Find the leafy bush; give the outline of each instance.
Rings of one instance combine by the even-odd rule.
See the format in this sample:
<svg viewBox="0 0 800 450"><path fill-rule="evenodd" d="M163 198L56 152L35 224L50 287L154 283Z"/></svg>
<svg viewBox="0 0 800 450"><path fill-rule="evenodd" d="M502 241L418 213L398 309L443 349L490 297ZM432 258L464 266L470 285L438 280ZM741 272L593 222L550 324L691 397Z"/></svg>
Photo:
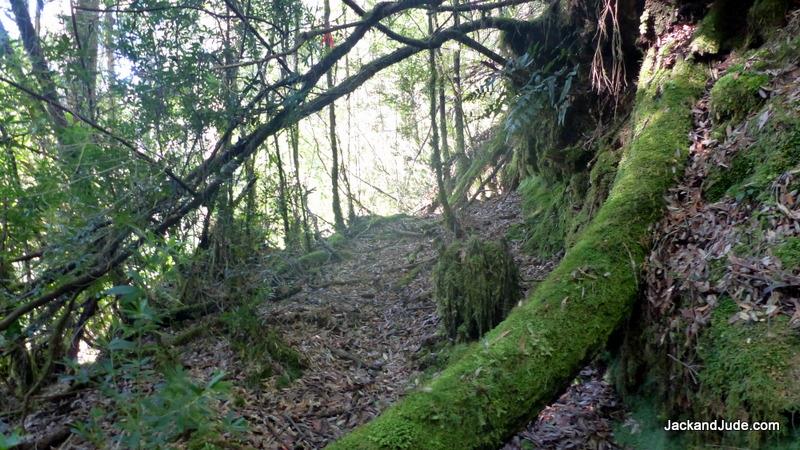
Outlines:
<svg viewBox="0 0 800 450"><path fill-rule="evenodd" d="M172 365L156 370L146 338L158 330L159 314L149 306L147 298L140 289L132 286L115 286L106 293L120 296L122 319L115 318L104 346L107 356L96 367L100 372L98 388L112 401L107 409L93 408L89 422L74 424L74 432L100 448L112 447L136 449L169 448L175 441L184 441L191 448L218 448L208 443L218 439L223 433L235 433L242 430L245 423L231 414L221 417L217 410L219 404L227 399L230 384L223 382L224 372L215 373L207 383L199 384L185 373L180 366ZM85 370L79 370L74 378L87 378ZM103 422L112 422L110 429L103 426Z"/></svg>

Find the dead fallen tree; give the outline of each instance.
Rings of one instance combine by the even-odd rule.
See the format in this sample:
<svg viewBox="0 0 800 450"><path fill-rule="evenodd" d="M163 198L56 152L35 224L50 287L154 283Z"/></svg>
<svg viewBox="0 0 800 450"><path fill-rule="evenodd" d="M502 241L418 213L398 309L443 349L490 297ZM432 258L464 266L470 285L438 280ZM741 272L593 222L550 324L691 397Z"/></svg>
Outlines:
<svg viewBox="0 0 800 450"><path fill-rule="evenodd" d="M541 409L569 383L583 364L605 345L610 335L627 317L638 294L640 266L649 247L650 227L662 214L664 194L681 170L688 148L688 133L692 127L691 107L704 85L705 77L701 67L681 62L672 70L653 67L655 56L652 50L642 69L632 124L633 138L626 148L611 193L593 221L555 269L529 299L456 363L445 370L427 386L409 396L370 423L359 428L330 447L338 449L389 448L465 449L497 447L502 440Z"/></svg>

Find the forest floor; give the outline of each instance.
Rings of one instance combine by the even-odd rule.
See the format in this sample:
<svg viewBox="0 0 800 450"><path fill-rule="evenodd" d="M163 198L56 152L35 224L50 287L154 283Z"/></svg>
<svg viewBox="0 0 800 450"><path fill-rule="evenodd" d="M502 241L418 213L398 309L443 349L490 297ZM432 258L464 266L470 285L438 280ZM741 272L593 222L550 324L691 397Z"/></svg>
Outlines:
<svg viewBox="0 0 800 450"><path fill-rule="evenodd" d="M228 339L211 330L178 349L180 363L195 380L207 380L222 369L233 384L233 402L221 406L246 420L248 425L241 441L246 448L282 449L287 448L320 448L353 428L370 420L408 391L417 388L445 364L449 349L437 332L439 323L432 295L430 275L442 238L437 216L401 218L366 228L337 251L344 257L308 271L301 280L299 293L279 301L265 301L256 307L265 331L274 331L302 356L305 366L302 376L286 384L277 373L255 386L247 380L246 362L240 360ZM602 380L602 370L588 366L565 394L503 448L583 448L606 442L601 448L614 448L608 417L619 405L609 385ZM38 407L24 420L32 441L42 441L60 433L69 425L86 421L93 406L110 406L110 401L98 389L90 388ZM510 193L474 203L461 214L462 225L471 233L486 239L503 239L510 227L522 221L518 193ZM552 269L557 260L543 261L524 253L521 242L511 241L510 248L519 267L523 290L527 292ZM59 448L92 448L77 435L71 435Z"/></svg>

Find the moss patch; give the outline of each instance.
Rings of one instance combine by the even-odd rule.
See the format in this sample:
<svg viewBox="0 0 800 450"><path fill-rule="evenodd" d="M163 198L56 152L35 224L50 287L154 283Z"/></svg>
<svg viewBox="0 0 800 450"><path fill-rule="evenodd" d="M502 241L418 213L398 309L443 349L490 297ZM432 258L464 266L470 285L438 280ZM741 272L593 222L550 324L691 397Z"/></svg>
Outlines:
<svg viewBox="0 0 800 450"><path fill-rule="evenodd" d="M774 318L771 323L761 322L754 324L729 324L728 319L740 309L730 298L724 298L712 315L711 326L703 336L698 347L698 353L704 361L703 369L699 374L701 390L698 394L702 417L752 421L782 421L782 430L789 430L787 416L800 411L800 359L800 338L788 327L788 318L781 316ZM729 432L721 438L724 444L746 443L754 447L768 437L775 438L777 433Z"/></svg>
<svg viewBox="0 0 800 450"><path fill-rule="evenodd" d="M772 252L781 262L784 269L791 271L797 271L800 267L800 237L793 236L786 238L775 247Z"/></svg>
<svg viewBox="0 0 800 450"><path fill-rule="evenodd" d="M748 40L753 41L764 40L777 31L778 27L784 23L791 4L789 0L756 0L748 11Z"/></svg>
<svg viewBox="0 0 800 450"><path fill-rule="evenodd" d="M472 237L465 242L456 242L442 252L433 273L434 296L447 336L453 339L462 340L476 339L502 321L520 298L519 278L518 271L512 256L505 242L481 242L478 238Z"/></svg>
<svg viewBox="0 0 800 450"><path fill-rule="evenodd" d="M549 257L565 248L565 240L569 226L575 213L574 200L570 198L567 183L563 182L548 182L545 178L533 175L524 180L520 185L519 189L522 199L522 207L526 222L513 231L513 236L524 240L526 250L533 254L544 257Z"/></svg>
<svg viewBox="0 0 800 450"><path fill-rule="evenodd" d="M734 69L722 77L715 83L710 93L710 108L718 124L727 120L742 120L759 105L764 101L759 95L759 89L769 81L769 77L763 74Z"/></svg>
<svg viewBox="0 0 800 450"><path fill-rule="evenodd" d="M671 70L655 70L651 65L642 73L633 121L635 137L625 151L610 195L596 216L558 266L523 305L514 309L508 318L476 344L456 363L450 366L429 384L386 411L374 421L357 429L330 447L346 449L381 448L380 443L398 430L414 430L403 444L415 448L438 449L463 449L495 447L519 425L535 414L565 386L585 361L604 345L612 332L628 314L638 292L638 266L643 260L648 247L649 226L662 215L664 194L684 162L688 147L687 137L691 126L691 106L706 82L702 68L680 62Z"/></svg>
<svg viewBox="0 0 800 450"><path fill-rule="evenodd" d="M556 179L533 175L523 180L518 189L522 198L522 207L525 221L511 229L508 236L513 239L522 239L525 243L525 249L530 253L544 258L548 258L573 245L607 198L615 177L621 153L609 148L599 150L590 170L579 170L564 179Z"/></svg>
<svg viewBox="0 0 800 450"><path fill-rule="evenodd" d="M313 268L318 267L328 262L331 258L331 254L324 250L317 250L306 254L297 259L299 265L304 269L309 269Z"/></svg>
<svg viewBox="0 0 800 450"><path fill-rule="evenodd" d="M746 17L742 12L748 8L753 0L717 0L712 3L708 12L700 23L695 32L690 47L691 51L695 54L705 56L712 56L727 52L743 43L746 27Z"/></svg>
<svg viewBox="0 0 800 450"><path fill-rule="evenodd" d="M760 114L755 117L748 126L753 143L738 150L731 162L730 168L717 167L710 172L703 186L705 197L710 201L715 201L726 195L739 198L746 197L759 198L766 201L770 200L771 193L768 188L774 179L783 173L796 167L800 158L800 120L792 110L778 103L771 102L769 106L771 110L769 119L759 131L758 122Z"/></svg>
<svg viewBox="0 0 800 450"><path fill-rule="evenodd" d="M721 53L723 46L728 38L728 31L725 20L721 11L721 2L718 1L713 3L709 12L700 23L695 31L690 47L692 52L702 55L715 55Z"/></svg>

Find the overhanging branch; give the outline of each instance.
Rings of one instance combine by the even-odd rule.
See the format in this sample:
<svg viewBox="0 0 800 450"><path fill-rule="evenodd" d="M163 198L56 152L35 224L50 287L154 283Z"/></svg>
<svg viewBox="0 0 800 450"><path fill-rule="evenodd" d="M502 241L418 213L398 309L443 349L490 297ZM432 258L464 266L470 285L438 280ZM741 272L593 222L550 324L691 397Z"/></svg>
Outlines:
<svg viewBox="0 0 800 450"><path fill-rule="evenodd" d="M454 26L435 33L424 40L424 46L410 45L397 49L366 64L356 73L329 90L306 101L308 95L321 77L353 48L360 39L382 19L396 13L428 4L423 0L407 0L393 3L380 3L369 13L364 16L362 22L344 42L301 76L282 80L285 84L302 83L298 91L281 102L277 107L277 112L266 122L225 151L212 155L194 169L186 179L195 181L194 194L187 197L187 192L179 191L165 197L154 206L148 208L139 218L140 224L149 224L146 229L158 237L178 223L189 213L207 201L258 148L267 138L325 107L338 98L352 92L377 73L427 48L438 48L447 41L462 38L468 33L483 29L517 30L525 26L526 22L505 18L488 17ZM0 331L6 329L17 319L33 310L65 295L73 295L82 291L129 257L146 242L144 236L139 235L132 238L130 226L120 225L108 244L87 259L95 261L92 266L77 272L71 280L64 282L33 299L19 306L0 321Z"/></svg>

